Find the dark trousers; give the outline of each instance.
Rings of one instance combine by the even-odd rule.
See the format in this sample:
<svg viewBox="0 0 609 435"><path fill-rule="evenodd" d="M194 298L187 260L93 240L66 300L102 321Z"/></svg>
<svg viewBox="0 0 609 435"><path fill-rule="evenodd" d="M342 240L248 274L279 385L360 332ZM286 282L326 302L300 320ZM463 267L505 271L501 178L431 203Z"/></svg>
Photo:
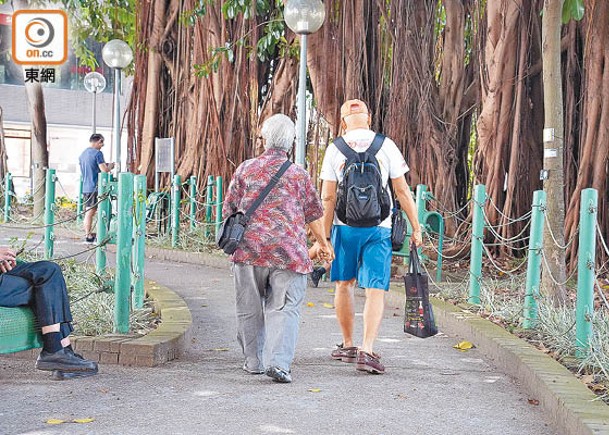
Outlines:
<svg viewBox="0 0 609 435"><path fill-rule="evenodd" d="M55 263L47 261L36 261L38 262L24 263L20 264L7 273L0 274L0 306L9 307L30 306L33 311L39 326L47 326L60 323L62 338L68 337L73 329L71 324L72 320L65 281L60 267Z"/></svg>

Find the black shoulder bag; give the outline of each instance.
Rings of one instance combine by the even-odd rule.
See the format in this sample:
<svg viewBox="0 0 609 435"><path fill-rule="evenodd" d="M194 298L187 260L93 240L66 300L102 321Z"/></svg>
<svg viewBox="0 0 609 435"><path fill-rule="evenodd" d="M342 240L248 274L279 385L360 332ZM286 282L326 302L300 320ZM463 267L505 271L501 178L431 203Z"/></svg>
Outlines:
<svg viewBox="0 0 609 435"><path fill-rule="evenodd" d="M276 174L272 176L271 180L265 188L259 195L245 213L238 211L230 215L222 224L216 236L216 242L219 248L223 250L226 254L233 254L242 240L247 225L251 217L255 211L274 187L282 176L292 163L288 159L280 168Z"/></svg>
<svg viewBox="0 0 609 435"><path fill-rule="evenodd" d="M422 272L416 246L412 244L410 249L409 266L409 272L404 275L406 299L405 306L404 332L422 338L430 337L437 334L438 330L434 319L433 310L429 300L428 277L426 273Z"/></svg>
<svg viewBox="0 0 609 435"><path fill-rule="evenodd" d="M406 239L407 227L406 219L404 218L404 214L394 193L391 179L388 180L389 185L393 202L393 207L391 221L391 233L392 251L399 251L402 249L405 239Z"/></svg>

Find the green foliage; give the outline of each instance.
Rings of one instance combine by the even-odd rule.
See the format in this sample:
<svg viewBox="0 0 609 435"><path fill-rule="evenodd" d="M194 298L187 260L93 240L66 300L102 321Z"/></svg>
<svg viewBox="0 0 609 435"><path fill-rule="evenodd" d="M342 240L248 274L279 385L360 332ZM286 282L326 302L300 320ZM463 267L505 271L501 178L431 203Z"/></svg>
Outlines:
<svg viewBox="0 0 609 435"><path fill-rule="evenodd" d="M226 42L225 46L213 48L211 54L210 59L208 62L201 64L194 64L194 70L196 77L203 77L207 78L213 73L217 73L221 62L224 56L230 63L234 63L234 52L232 48L232 44Z"/></svg>
<svg viewBox="0 0 609 435"><path fill-rule="evenodd" d="M583 0L565 0L563 5L562 16L562 23L566 24L572 19L579 21L582 19L585 11L585 8Z"/></svg>
<svg viewBox="0 0 609 435"><path fill-rule="evenodd" d="M198 0L198 1L194 9L185 11L181 15L179 21L181 25L190 26L194 26L199 18L207 14L207 8L213 4L213 0Z"/></svg>
<svg viewBox="0 0 609 435"><path fill-rule="evenodd" d="M297 56L299 47L295 44L290 45L285 37L285 23L283 19L283 4L281 0L256 0L256 14L263 22L257 26L262 27L263 36L258 39L255 48L249 43L250 37L249 33L232 43L227 42L225 46L213 48L208 61L202 64L194 64L194 70L197 77L208 77L213 73L218 72L221 62L224 58L233 64L235 53L235 48L244 46L258 57L260 62L267 62L278 56ZM245 20L251 19L252 0L227 0L222 5L221 11L225 20L236 20L241 14ZM181 22L192 25L207 12L207 6L211 4L209 0L201 0L199 9L189 12L181 18Z"/></svg>
<svg viewBox="0 0 609 435"><path fill-rule="evenodd" d="M69 16L71 37L75 52L81 64L94 68L98 63L93 53L87 45L87 41L93 40L102 43L114 39L121 39L128 43L131 47L135 47L136 37L136 20L135 16L136 0L111 0L102 2L95 0L62 0L61 2Z"/></svg>

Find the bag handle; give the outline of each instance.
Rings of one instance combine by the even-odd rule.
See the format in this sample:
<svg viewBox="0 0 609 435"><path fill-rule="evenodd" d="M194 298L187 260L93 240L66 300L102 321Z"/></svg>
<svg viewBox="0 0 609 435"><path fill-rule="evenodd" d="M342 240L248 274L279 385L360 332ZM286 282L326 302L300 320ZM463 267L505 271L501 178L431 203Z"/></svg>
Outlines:
<svg viewBox="0 0 609 435"><path fill-rule="evenodd" d="M421 275L421 266L416 245L412 242L410 248L409 261L409 265L410 273L415 273L413 274Z"/></svg>
<svg viewBox="0 0 609 435"><path fill-rule="evenodd" d="M281 177L291 165L292 161L286 160L275 175L273 175L270 181L263 191L259 195L254 202L250 206L245 213L246 222L249 220L255 211L278 182Z"/></svg>

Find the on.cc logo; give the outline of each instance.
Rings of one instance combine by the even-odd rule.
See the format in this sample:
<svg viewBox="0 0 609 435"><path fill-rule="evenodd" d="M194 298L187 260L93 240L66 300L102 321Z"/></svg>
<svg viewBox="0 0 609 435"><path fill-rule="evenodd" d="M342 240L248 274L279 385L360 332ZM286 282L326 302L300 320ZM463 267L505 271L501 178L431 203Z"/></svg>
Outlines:
<svg viewBox="0 0 609 435"><path fill-rule="evenodd" d="M53 41L55 32L54 28L50 21L42 17L38 17L29 21L26 27L25 36L28 43L32 46L38 48L43 48L49 45Z"/></svg>
<svg viewBox="0 0 609 435"><path fill-rule="evenodd" d="M13 38L12 51L13 60L16 64L25 65L59 65L66 62L68 55L68 21L66 13L61 10L20 10L15 12L12 18L12 34Z"/></svg>

